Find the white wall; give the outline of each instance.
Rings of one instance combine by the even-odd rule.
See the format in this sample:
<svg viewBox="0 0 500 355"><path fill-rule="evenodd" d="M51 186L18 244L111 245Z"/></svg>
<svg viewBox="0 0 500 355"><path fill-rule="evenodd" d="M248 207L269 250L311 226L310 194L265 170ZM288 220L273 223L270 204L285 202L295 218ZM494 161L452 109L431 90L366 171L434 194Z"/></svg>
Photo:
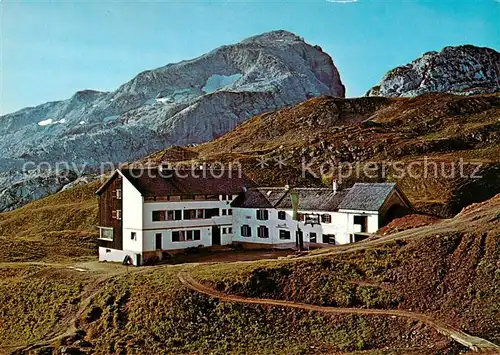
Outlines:
<svg viewBox="0 0 500 355"><path fill-rule="evenodd" d="M295 244L297 228L300 228L303 233L304 242L309 244L310 232L316 233L317 237L317 243L323 243L323 234L331 234L335 235L336 244L342 244L349 243L348 222L347 215L336 212L314 212L320 214L329 214L332 219L332 223L323 223L313 226L292 220L292 210L285 210L286 216L285 220L278 220L278 210L274 209L268 209L269 219L265 221L257 220L256 215L257 209L239 208L233 208L233 242L250 242L267 244L279 246L281 244ZM262 225L267 226L269 230L269 238L262 238L258 237L257 228ZM241 225L249 225L252 229L252 237L243 237L241 234ZM290 239L280 239L279 234L279 230L286 230L290 231ZM313 213L308 211L300 211L298 212Z"/></svg>
<svg viewBox="0 0 500 355"><path fill-rule="evenodd" d="M348 231L351 235L355 233L354 222L354 216L367 216L367 233L375 233L379 228L379 219L378 212L368 211L343 210L342 210L338 211L348 216Z"/></svg>
<svg viewBox="0 0 500 355"><path fill-rule="evenodd" d="M134 251L140 253L143 249L143 198L139 192L125 177L123 180L122 193L122 219L123 249ZM136 232L136 240L131 240L131 233Z"/></svg>
<svg viewBox="0 0 500 355"><path fill-rule="evenodd" d="M230 244L232 239L232 235L222 234L222 228L228 227L232 227L232 215L222 215L222 209L231 209L230 205L231 201L218 199L220 201L191 201L169 202L145 202L142 214L144 228L143 251L151 251L155 250L155 237L156 233L162 233L162 248L165 250L181 249L200 245L207 246L212 246L212 226L219 226L221 230L221 244ZM153 221L152 216L153 211L168 210L207 209L218 208L220 216L207 219L197 219L170 221ZM172 232L177 230L201 230L201 240L197 241L172 242Z"/></svg>
<svg viewBox="0 0 500 355"><path fill-rule="evenodd" d="M174 250L183 249L191 247L196 247L201 245L206 246L212 246L211 227L197 227L195 228L178 228L165 230L145 231L144 236L145 246L144 244L145 251L152 251L156 250L154 246L157 232L162 234L162 250ZM194 229L200 230L201 240L186 241L180 242L172 242L172 231L191 230L196 230Z"/></svg>
<svg viewBox="0 0 500 355"><path fill-rule="evenodd" d="M135 254L137 254L133 251L124 250L120 250L102 247L99 247L99 261L104 261L122 263L126 256L128 255L133 258L132 259L135 266L136 259Z"/></svg>
<svg viewBox="0 0 500 355"><path fill-rule="evenodd" d="M221 225L221 245L228 245L232 243L233 241L234 231L234 227L232 223L232 216L230 216L231 218L231 224L225 225ZM231 233L227 232L227 228L231 228L233 232ZM226 233L223 233L223 228L226 228Z"/></svg>

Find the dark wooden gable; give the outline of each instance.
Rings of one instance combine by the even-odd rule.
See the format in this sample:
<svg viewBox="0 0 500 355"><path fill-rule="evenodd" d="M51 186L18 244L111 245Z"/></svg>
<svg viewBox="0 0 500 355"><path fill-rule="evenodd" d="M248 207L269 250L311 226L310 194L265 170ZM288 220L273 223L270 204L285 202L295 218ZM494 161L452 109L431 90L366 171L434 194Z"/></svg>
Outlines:
<svg viewBox="0 0 500 355"><path fill-rule="evenodd" d="M123 178L117 171L98 192L99 198L99 227L104 227L113 228L114 232L114 241L99 240L99 245L102 247L123 250L122 228L123 212L122 206L123 202L121 198L117 198L117 190L123 191Z"/></svg>

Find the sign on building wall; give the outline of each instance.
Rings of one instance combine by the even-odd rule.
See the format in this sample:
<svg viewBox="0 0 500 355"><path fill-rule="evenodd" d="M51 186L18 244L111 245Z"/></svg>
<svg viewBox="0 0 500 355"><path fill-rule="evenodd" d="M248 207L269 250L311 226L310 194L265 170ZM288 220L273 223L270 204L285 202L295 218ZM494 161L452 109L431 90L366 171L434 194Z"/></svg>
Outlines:
<svg viewBox="0 0 500 355"><path fill-rule="evenodd" d="M318 214L305 214L304 223L305 224L312 224L310 225L320 224L320 215Z"/></svg>

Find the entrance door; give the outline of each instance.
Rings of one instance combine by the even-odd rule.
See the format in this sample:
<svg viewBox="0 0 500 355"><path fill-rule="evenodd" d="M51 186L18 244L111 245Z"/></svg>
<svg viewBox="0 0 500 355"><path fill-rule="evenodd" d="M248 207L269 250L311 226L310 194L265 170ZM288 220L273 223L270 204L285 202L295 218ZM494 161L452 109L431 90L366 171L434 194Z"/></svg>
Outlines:
<svg viewBox="0 0 500 355"><path fill-rule="evenodd" d="M161 250L162 248L162 233L156 233L155 236L155 249L157 250Z"/></svg>
<svg viewBox="0 0 500 355"><path fill-rule="evenodd" d="M304 247L303 238L303 232L300 230L299 229L296 233L296 246L298 249L298 250L302 251Z"/></svg>
<svg viewBox="0 0 500 355"><path fill-rule="evenodd" d="M218 226L212 226L212 245L221 245L221 234L220 227Z"/></svg>

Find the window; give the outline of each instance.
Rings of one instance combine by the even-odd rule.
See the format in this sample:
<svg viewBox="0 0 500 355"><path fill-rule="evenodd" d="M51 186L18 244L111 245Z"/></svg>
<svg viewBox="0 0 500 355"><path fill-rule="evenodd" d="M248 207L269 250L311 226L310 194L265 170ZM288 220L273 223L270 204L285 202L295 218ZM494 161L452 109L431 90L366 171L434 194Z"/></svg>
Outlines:
<svg viewBox="0 0 500 355"><path fill-rule="evenodd" d="M182 210L169 210L167 211L153 211L153 221L167 221L178 220L182 220Z"/></svg>
<svg viewBox="0 0 500 355"><path fill-rule="evenodd" d="M162 248L162 233L156 233L155 236L155 249L157 250L161 250Z"/></svg>
<svg viewBox="0 0 500 355"><path fill-rule="evenodd" d="M252 235L251 231L251 227L248 225L244 225L242 226L241 227L241 233L242 237L251 237Z"/></svg>
<svg viewBox="0 0 500 355"><path fill-rule="evenodd" d="M281 240L287 240L291 239L291 236L290 231L286 230L280 230L279 232L279 236Z"/></svg>
<svg viewBox="0 0 500 355"><path fill-rule="evenodd" d="M184 220L196 219L197 211L193 209L186 209L188 210L184 210Z"/></svg>
<svg viewBox="0 0 500 355"><path fill-rule="evenodd" d="M267 227L265 226L259 226L258 229L258 237L261 238L269 238L269 231Z"/></svg>
<svg viewBox="0 0 500 355"><path fill-rule="evenodd" d="M166 219L166 211L153 211L152 214L152 220L155 221L165 221Z"/></svg>
<svg viewBox="0 0 500 355"><path fill-rule="evenodd" d="M214 208L212 209L206 209L205 212L205 218L210 218L214 217L219 216L219 210L218 208Z"/></svg>
<svg viewBox="0 0 500 355"><path fill-rule="evenodd" d="M205 210L203 209L197 209L196 212L197 215L196 216L197 219L204 219L205 217Z"/></svg>
<svg viewBox="0 0 500 355"><path fill-rule="evenodd" d="M324 234L323 237L323 243L328 244L336 244L335 237L335 235L331 234Z"/></svg>
<svg viewBox="0 0 500 355"><path fill-rule="evenodd" d="M131 240L135 240L133 241L137 240L137 236L136 232L131 232Z"/></svg>
<svg viewBox="0 0 500 355"><path fill-rule="evenodd" d="M174 242L178 242L185 241L184 231L173 231L172 234L172 241Z"/></svg>
<svg viewBox="0 0 500 355"><path fill-rule="evenodd" d="M227 229L226 228L222 228L222 234L227 234Z"/></svg>
<svg viewBox="0 0 500 355"><path fill-rule="evenodd" d="M257 219L260 220L268 220L268 211L266 210L257 210L256 213Z"/></svg>
<svg viewBox="0 0 500 355"><path fill-rule="evenodd" d="M200 230L189 230L187 231L172 231L172 241L175 242L180 242L197 240L201 240L201 234Z"/></svg>
<svg viewBox="0 0 500 355"><path fill-rule="evenodd" d="M222 209L222 214L223 216L227 215L227 210L226 209Z"/></svg>
<svg viewBox="0 0 500 355"><path fill-rule="evenodd" d="M227 211L228 213L227 212L228 215L232 215L232 209L228 209Z"/></svg>
<svg viewBox="0 0 500 355"><path fill-rule="evenodd" d="M301 221L305 221L306 217L307 216L303 213L297 213L298 220Z"/></svg>
<svg viewBox="0 0 500 355"><path fill-rule="evenodd" d="M368 217L366 216L354 216L354 224L356 225L360 225L360 231L358 232L365 233L366 233L368 228L367 227Z"/></svg>
<svg viewBox="0 0 500 355"><path fill-rule="evenodd" d="M230 234L232 234L232 227L228 227L227 229L227 233Z"/></svg>
<svg viewBox="0 0 500 355"><path fill-rule="evenodd" d="M114 240L114 229L112 228L100 228L100 239L102 239L112 241Z"/></svg>
<svg viewBox="0 0 500 355"><path fill-rule="evenodd" d="M121 189L117 189L116 192L116 199L122 199L122 191Z"/></svg>
<svg viewBox="0 0 500 355"><path fill-rule="evenodd" d="M322 214L321 217L321 222L324 223L331 223L332 221L331 215L329 214Z"/></svg>
<svg viewBox="0 0 500 355"><path fill-rule="evenodd" d="M278 219L281 220L286 220L286 212L284 211L278 211Z"/></svg>
<svg viewBox="0 0 500 355"><path fill-rule="evenodd" d="M121 220L122 218L122 212L121 210L117 210L116 213L116 218L117 220Z"/></svg>
<svg viewBox="0 0 500 355"><path fill-rule="evenodd" d="M316 243L317 241L317 234L313 232L310 232L309 236L310 238L310 242L312 243Z"/></svg>

